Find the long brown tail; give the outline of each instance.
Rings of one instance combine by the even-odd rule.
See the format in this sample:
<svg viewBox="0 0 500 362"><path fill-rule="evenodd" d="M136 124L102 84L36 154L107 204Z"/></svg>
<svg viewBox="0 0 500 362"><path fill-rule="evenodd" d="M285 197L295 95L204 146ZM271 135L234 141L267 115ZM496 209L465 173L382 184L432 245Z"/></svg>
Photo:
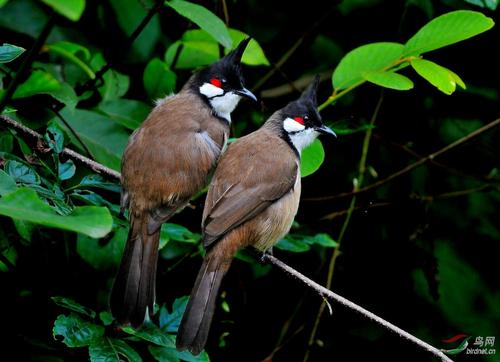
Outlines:
<svg viewBox="0 0 500 362"><path fill-rule="evenodd" d="M112 313L119 324L131 324L134 328L143 324L147 311L152 315L155 301L155 293L156 273L160 233L159 229L149 235L147 228L147 216L139 218L131 219L131 226L119 269L112 290L110 300L110 305Z"/></svg>
<svg viewBox="0 0 500 362"><path fill-rule="evenodd" d="M185 312L182 319L177 336L176 345L177 349L181 351L187 349L194 355L198 355L204 348L208 335L215 308L216 299L222 278L229 268L232 258L227 259L223 259L213 250L206 255L197 277Z"/></svg>

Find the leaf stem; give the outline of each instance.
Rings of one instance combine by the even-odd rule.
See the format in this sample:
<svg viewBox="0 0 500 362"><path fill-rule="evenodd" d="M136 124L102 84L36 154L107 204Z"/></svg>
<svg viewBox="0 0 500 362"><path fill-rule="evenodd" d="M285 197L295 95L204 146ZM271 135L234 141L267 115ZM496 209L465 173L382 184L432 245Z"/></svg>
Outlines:
<svg viewBox="0 0 500 362"><path fill-rule="evenodd" d="M47 45L42 48L42 51L45 51L52 52L61 56L72 62L80 68L88 75L90 79L94 79L96 76L93 70L84 62L76 56L69 52L61 48L52 46L53 45Z"/></svg>
<svg viewBox="0 0 500 362"><path fill-rule="evenodd" d="M317 108L320 111L332 104L339 99L339 98L353 90L359 86L367 82L367 80L363 79L356 83L346 88L339 92L338 93L338 89L342 89L341 85L335 88L331 96ZM386 72L391 70L405 63L417 58L418 57L412 56L404 57L399 59L392 64L386 67L381 70L382 72Z"/></svg>

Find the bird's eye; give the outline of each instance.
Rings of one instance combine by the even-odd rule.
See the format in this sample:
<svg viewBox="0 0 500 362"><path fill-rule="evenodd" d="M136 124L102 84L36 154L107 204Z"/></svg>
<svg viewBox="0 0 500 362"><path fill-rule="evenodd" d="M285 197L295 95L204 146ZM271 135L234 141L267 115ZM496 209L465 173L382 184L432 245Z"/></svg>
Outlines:
<svg viewBox="0 0 500 362"><path fill-rule="evenodd" d="M309 119L309 116L305 115L307 116L304 116L304 119L307 120Z"/></svg>
<svg viewBox="0 0 500 362"><path fill-rule="evenodd" d="M302 125L304 125L304 118L300 117L294 117L293 119L297 122Z"/></svg>
<svg viewBox="0 0 500 362"><path fill-rule="evenodd" d="M210 81L211 84L219 88L221 88L222 84L221 80L220 80L217 78L212 78Z"/></svg>
<svg viewBox="0 0 500 362"><path fill-rule="evenodd" d="M222 81L221 79L222 84L226 84L227 82L227 80L223 78Z"/></svg>

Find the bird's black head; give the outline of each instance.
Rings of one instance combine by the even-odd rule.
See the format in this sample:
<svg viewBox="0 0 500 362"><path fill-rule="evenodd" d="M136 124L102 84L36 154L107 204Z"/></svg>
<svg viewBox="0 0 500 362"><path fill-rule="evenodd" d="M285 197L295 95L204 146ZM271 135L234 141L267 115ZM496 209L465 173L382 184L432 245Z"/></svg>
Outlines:
<svg viewBox="0 0 500 362"><path fill-rule="evenodd" d="M293 145L299 152L310 144L320 134L326 134L335 136L334 132L324 124L317 109L317 91L319 84L319 75L313 81L297 100L290 102L287 106L282 109L281 114L283 129L285 137L290 140Z"/></svg>
<svg viewBox="0 0 500 362"><path fill-rule="evenodd" d="M255 101L257 100L254 94L245 88L245 84L241 69L241 58L251 38L247 38L241 42L235 49L219 60L196 74L193 84L195 91L199 93L211 106L217 115L230 120L230 114L235 108L242 97L246 97Z"/></svg>

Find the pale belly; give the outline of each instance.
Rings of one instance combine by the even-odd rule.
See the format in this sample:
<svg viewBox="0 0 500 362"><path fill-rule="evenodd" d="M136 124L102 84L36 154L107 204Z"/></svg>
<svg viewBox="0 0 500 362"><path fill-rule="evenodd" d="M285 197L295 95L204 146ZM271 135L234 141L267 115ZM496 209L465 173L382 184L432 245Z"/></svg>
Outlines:
<svg viewBox="0 0 500 362"><path fill-rule="evenodd" d="M290 229L298 209L301 189L300 177L300 173L299 171L293 189L279 200L267 208L262 214L258 216L255 225L258 225L257 235L257 240L254 244L254 247L262 251L268 250L288 233Z"/></svg>

